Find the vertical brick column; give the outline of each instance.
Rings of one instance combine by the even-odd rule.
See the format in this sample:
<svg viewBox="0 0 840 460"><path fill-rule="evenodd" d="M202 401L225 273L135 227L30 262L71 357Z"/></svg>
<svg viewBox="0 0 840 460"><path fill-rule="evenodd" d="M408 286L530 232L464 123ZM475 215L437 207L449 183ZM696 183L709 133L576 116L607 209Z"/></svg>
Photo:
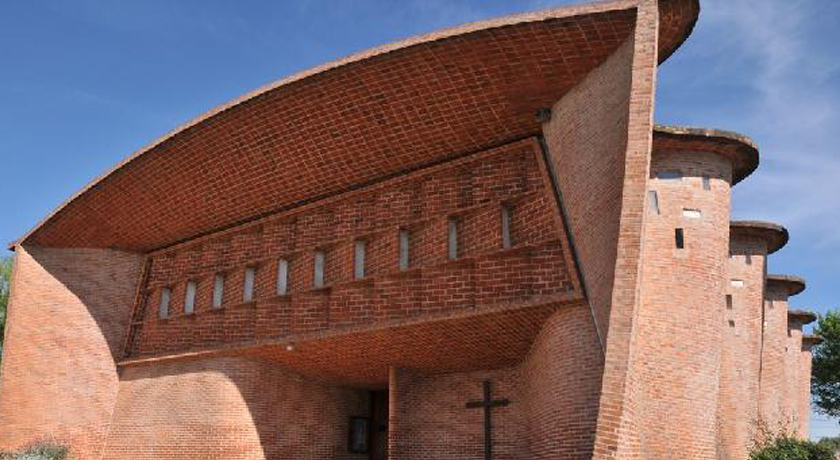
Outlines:
<svg viewBox="0 0 840 460"><path fill-rule="evenodd" d="M390 460L404 460L410 458L410 452L411 440L407 425L401 423L408 417L410 417L409 408L404 406L404 398L401 397L401 393L405 393L410 385L411 376L408 370L395 367L389 368L389 394L388 451Z"/></svg>
<svg viewBox="0 0 840 460"><path fill-rule="evenodd" d="M732 178L732 163L728 158L713 152L697 150L661 150L654 143L649 190L656 193L659 211L650 206L645 227L642 276L642 302L637 321L637 341L640 382L646 400L640 423L642 430L641 442L649 459L717 459L717 407L721 358L722 320L725 300L724 281L729 244L730 193Z"/></svg>
<svg viewBox="0 0 840 460"><path fill-rule="evenodd" d="M799 436L806 438L809 436L809 425L811 406L811 394L810 390L812 366L812 348L822 342L822 338L818 336L805 334L803 336L799 368L800 381L798 399L800 406L800 417Z"/></svg>
<svg viewBox="0 0 840 460"><path fill-rule="evenodd" d="M723 331L721 354L720 392L718 408L719 438L722 460L741 460L747 457L749 448L755 436L759 417L759 380L761 361L764 294L764 285L768 254L777 251L787 240L787 232L783 227L773 224L750 221L737 221L730 223L730 250L724 289L728 296L720 323Z"/></svg>
<svg viewBox="0 0 840 460"><path fill-rule="evenodd" d="M808 438L808 423L810 415L810 402L811 359L808 335L803 334L803 326L816 320L816 315L810 312L799 310L789 310L788 315L788 327L789 331L786 360L788 368L786 393L791 401L791 413L795 425L792 431L799 436L804 438Z"/></svg>
<svg viewBox="0 0 840 460"><path fill-rule="evenodd" d="M633 352L634 319L639 299L639 276L646 187L651 152L653 104L658 54L659 11L656 1L645 0L639 3L634 35L603 63L552 107L552 117L543 127L551 168L556 173L571 231L575 240L591 311L605 348L605 361L593 459L636 458L642 457L635 420L640 402L634 387Z"/></svg>
<svg viewBox="0 0 840 460"><path fill-rule="evenodd" d="M768 275L766 283L764 313L765 320L760 382L760 418L765 427L773 432L795 433L797 429L797 420L799 413L799 405L794 403L797 399L790 382L798 376L798 369L791 369L790 341L788 323L788 298L804 290L805 284L800 278L783 275Z"/></svg>

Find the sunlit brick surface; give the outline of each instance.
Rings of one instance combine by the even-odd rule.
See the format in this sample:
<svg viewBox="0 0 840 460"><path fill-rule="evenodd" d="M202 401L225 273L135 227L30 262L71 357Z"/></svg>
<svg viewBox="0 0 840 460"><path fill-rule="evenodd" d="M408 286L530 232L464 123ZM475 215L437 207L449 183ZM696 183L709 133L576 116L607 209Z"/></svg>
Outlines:
<svg viewBox="0 0 840 460"><path fill-rule="evenodd" d="M0 450L15 449L48 436L66 444L82 459L97 458L107 433L118 389L118 377L115 359L120 355L142 258L128 253L99 249L62 249L18 247L15 256L14 284L10 301L0 380Z"/></svg>
<svg viewBox="0 0 840 460"><path fill-rule="evenodd" d="M114 419L102 457L106 460L211 459L315 459L364 460L367 456L346 453L347 436L346 427L348 416L369 416L370 402L366 391L324 384L304 379L277 366L254 360L239 358L200 359L126 368L121 376L119 396L114 411Z"/></svg>
<svg viewBox="0 0 840 460"><path fill-rule="evenodd" d="M493 458L507 460L744 460L756 418L805 434L812 337L802 336L801 323L812 316L787 309L787 298L805 287L796 277L766 276L766 258L787 242L787 231L774 224L730 221L730 187L756 170L759 149L744 135L712 129L653 125L656 67L686 39L699 13L697 0L618 0L468 24L367 51L261 88L170 133L90 185L19 241L0 387L0 448L16 448L48 435L68 444L75 459L383 460L381 456L348 453L349 417L376 417L372 442L388 446L391 460L479 460L484 457L484 414L464 404L481 399L484 380L509 404L494 409ZM163 291L170 293L167 312L160 310Z"/></svg>
<svg viewBox="0 0 840 460"><path fill-rule="evenodd" d="M512 302L538 303L555 295L568 294L567 299L579 297L565 237L555 226L552 194L540 176L541 153L535 140L526 140L449 162L321 203L163 251L152 255L148 278L131 333L130 356L157 355L188 352L226 344L273 339L292 339L299 335L363 326L382 326L390 322L483 309ZM367 240L366 278L353 280L353 245L358 238ZM398 266L398 230L410 230L410 267L404 272ZM452 217L458 221L458 260L447 259L447 223ZM316 249L325 252L325 289L313 286L313 259ZM290 262L288 293L277 296L277 261L281 258ZM501 205L510 208L512 248L501 248ZM242 303L244 270L256 268L255 301ZM222 309L214 309L211 302L215 276L221 272L226 277ZM196 312L183 312L186 282L197 281ZM172 292L168 318L159 319L160 290L165 286Z"/></svg>
<svg viewBox="0 0 840 460"><path fill-rule="evenodd" d="M761 362L764 283L769 242L736 227L731 227L730 246L725 292L731 296L731 306L725 303L719 325L723 331L721 355L720 394L718 413L722 459L745 459L758 430L759 410L759 377L761 370ZM743 286L733 286L731 280L743 281Z"/></svg>

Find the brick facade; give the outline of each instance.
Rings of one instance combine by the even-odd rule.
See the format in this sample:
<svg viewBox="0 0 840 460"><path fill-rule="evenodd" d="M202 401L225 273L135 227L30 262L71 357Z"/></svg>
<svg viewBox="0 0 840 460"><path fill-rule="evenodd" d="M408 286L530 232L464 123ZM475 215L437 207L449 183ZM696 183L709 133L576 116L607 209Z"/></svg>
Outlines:
<svg viewBox="0 0 840 460"><path fill-rule="evenodd" d="M14 449L43 438L53 438L72 447L80 458L98 458L108 431L118 391L119 379L116 361L119 357L142 265L142 257L130 253L101 249L66 249L18 247L15 254L14 279L9 307L0 382L0 449Z"/></svg>
<svg viewBox="0 0 840 460"><path fill-rule="evenodd" d="M689 35L700 8L695 0L617 0L486 21L387 45L280 81L209 113L141 151L71 199L15 245L16 263L0 386L0 449L15 449L49 435L69 445L74 459L126 459L481 460L486 438L484 410L466 405L482 399L485 381L507 404L492 408L491 441L495 459L744 460L758 422L781 425L806 435L812 339L800 330L813 315L788 309L787 298L805 287L798 278L766 275L767 257L787 242L787 231L770 223L730 222L730 189L758 167L758 148L746 137L725 131L653 125L656 68ZM350 453L350 419L368 419L371 453Z"/></svg>

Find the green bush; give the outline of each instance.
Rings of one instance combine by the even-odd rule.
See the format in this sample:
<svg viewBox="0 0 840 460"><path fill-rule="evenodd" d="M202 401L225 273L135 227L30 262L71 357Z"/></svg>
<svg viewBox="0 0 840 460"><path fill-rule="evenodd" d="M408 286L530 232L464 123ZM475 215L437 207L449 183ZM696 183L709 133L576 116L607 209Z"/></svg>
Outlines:
<svg viewBox="0 0 840 460"><path fill-rule="evenodd" d="M781 436L755 447L749 458L751 460L835 460L835 452L829 446L787 436Z"/></svg>
<svg viewBox="0 0 840 460"><path fill-rule="evenodd" d="M36 444L18 452L12 453L0 453L0 460L66 460L68 452L67 448L53 443L45 442Z"/></svg>

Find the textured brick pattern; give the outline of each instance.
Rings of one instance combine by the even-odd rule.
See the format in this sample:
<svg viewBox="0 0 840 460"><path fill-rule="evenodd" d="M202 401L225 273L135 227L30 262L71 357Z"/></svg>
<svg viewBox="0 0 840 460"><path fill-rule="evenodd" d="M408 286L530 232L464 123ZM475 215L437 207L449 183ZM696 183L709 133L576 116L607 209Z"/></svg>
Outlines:
<svg viewBox="0 0 840 460"><path fill-rule="evenodd" d="M118 380L115 358L122 344L141 266L141 257L128 253L99 249L53 249L17 246L15 257L14 285L8 311L8 319L0 379L0 450L14 449L44 437L52 437L67 444L80 459L98 458L111 417L117 392Z"/></svg>
<svg viewBox="0 0 840 460"><path fill-rule="evenodd" d="M147 366L136 366L125 369L121 378L119 396L103 460L243 459L362 460L368 456L347 454L347 421L349 416L370 416L369 392L322 384L302 378L271 364L240 358L214 358L202 360L190 360Z"/></svg>
<svg viewBox="0 0 840 460"><path fill-rule="evenodd" d="M403 368L392 368L390 384L391 409L390 422L390 451L393 458L410 460L424 459L478 460L483 458L483 412L479 409L465 409L465 402L482 399L482 381L492 381L494 398L506 398L511 401L508 406L493 409L494 459L591 459L598 408L603 359L590 314L585 304L563 307L547 321L521 365L494 371L437 375L426 374Z"/></svg>
<svg viewBox="0 0 840 460"><path fill-rule="evenodd" d="M435 375L427 376L400 369L400 379L394 397L396 403L391 416L400 422L391 425L395 441L391 445L391 453L394 459L409 460L434 459L461 460L478 460L483 458L484 446L484 409L466 409L465 402L482 400L482 381L491 380L494 399L507 397L511 402L507 407L493 408L492 415L493 419L494 459L505 460L529 460L526 430L528 417L521 393L521 378L517 367L502 370L463 374Z"/></svg>
<svg viewBox="0 0 840 460"><path fill-rule="evenodd" d="M796 397L799 404L799 436L806 437L810 436L809 429L809 425L811 406L811 393L810 389L812 366L812 357L811 346L803 344L801 351L799 367L800 380L798 391Z"/></svg>
<svg viewBox="0 0 840 460"><path fill-rule="evenodd" d="M382 47L285 79L213 111L136 154L58 210L19 244L0 387L0 449L19 447L47 435L69 444L76 458L158 460L189 458L268 460L363 460L347 450L348 417L380 414L382 392L388 389L388 444L391 460L480 460L483 456L483 413L464 404L482 397L482 381L491 380L494 395L512 403L494 410L494 458L508 460L588 459L609 460L744 460L756 421L806 434L812 339L801 336L802 315L789 315L787 301L799 281L766 276L766 258L788 239L781 226L740 225L750 230L730 236L730 188L757 167L758 148L743 135L714 130L652 126L656 68L688 35L699 12L697 0L618 0L471 24ZM353 276L356 241L366 242L364 277ZM409 267L400 268L400 233L410 233ZM289 262L285 293L277 293L279 261ZM168 318L158 318L162 289L171 290ZM509 215L511 247L503 246L502 209ZM214 284L223 275L222 308L213 308ZM187 311L185 297L189 283L196 285L195 310ZM323 286L315 284L316 253L323 254ZM246 300L245 273L254 273L253 298ZM448 231L457 228L455 257L449 256ZM681 229L685 248L677 248L675 229Z"/></svg>
<svg viewBox="0 0 840 460"><path fill-rule="evenodd" d="M784 286L767 284L765 295L765 316L764 344L762 354L762 368L760 380L760 417L767 426L774 430L795 430L797 413L791 406L796 400L794 395L787 393L789 384L788 380L789 366L787 349L789 340L788 333L788 293Z"/></svg>
<svg viewBox="0 0 840 460"><path fill-rule="evenodd" d="M646 222L643 267L643 302L638 318L639 333L637 347L646 399L642 441L649 458L676 458L710 459L716 456L716 410L718 399L721 341L723 337L724 283L729 242L731 163L724 157L705 152L659 150L655 147L652 160L650 190L657 192L660 214L650 210ZM680 173L683 178L674 180L657 179L658 174L666 172ZM677 249L675 234L677 228L683 228L684 249ZM700 217L685 216L685 209L700 211ZM710 177L710 191L703 187L703 176Z"/></svg>
<svg viewBox="0 0 840 460"><path fill-rule="evenodd" d="M540 174L536 141L526 140L426 169L368 188L153 254L149 276L131 335L131 356L155 355L209 348L222 344L279 338L361 326L373 326L400 320L486 308L508 302L531 302L547 296L574 292L576 283L563 235L555 229L553 205ZM358 238L367 241L366 279L353 280L353 245ZM398 236L400 228L410 231L410 271L399 271ZM447 260L447 227L450 218L458 222L458 261ZM326 253L325 289L313 287L315 249ZM282 258L290 263L287 295L277 296L277 261ZM242 289L245 269L256 268L254 302L243 303ZM223 309L214 309L211 302L215 276L225 274ZM193 313L184 313L184 289L189 280L197 282L196 308ZM509 208L512 248L502 248L501 206ZM162 287L172 289L168 318L160 319L158 313Z"/></svg>
<svg viewBox="0 0 840 460"><path fill-rule="evenodd" d="M748 234L741 234L732 231L725 291L731 298L731 306L725 303L720 325L724 331L722 339L719 403L718 407L719 439L722 460L737 460L747 458L749 448L757 432L757 423L759 419L759 375L761 371L761 341L763 325L764 285L768 247L767 241ZM743 281L743 286L733 286L732 280Z"/></svg>
<svg viewBox="0 0 840 460"><path fill-rule="evenodd" d="M293 77L261 90L164 140L136 156L56 214L32 236L33 243L55 246L103 246L149 251L257 216L271 213L446 159L540 133L534 112L550 106L624 41L633 27L634 11L630 2L558 10L556 14L535 15L469 26L462 33L444 32L375 50L311 72L307 78Z"/></svg>
<svg viewBox="0 0 840 460"><path fill-rule="evenodd" d="M639 433L634 421L637 401L633 387L631 345L633 338L633 320L638 300L638 276L652 133L652 110L657 54L657 5L653 2L641 2L634 36L617 50L615 54L554 106L550 123L544 126L545 136L560 183L564 201L579 253L590 303L606 352L603 382L594 458L640 458Z"/></svg>
<svg viewBox="0 0 840 460"><path fill-rule="evenodd" d="M594 444L604 362L594 325L588 306L584 304L562 309L549 318L521 367L521 394L527 409L527 419L528 459L543 460L562 458L567 459L591 459Z"/></svg>
<svg viewBox="0 0 840 460"><path fill-rule="evenodd" d="M791 431L795 433L801 433L802 427L807 426L807 422L802 419L803 411L801 406L806 402L803 401L801 388L803 377L800 373L802 370L801 360L802 352L802 323L792 318L788 318L788 326L785 347L785 379L783 391L784 399L787 404L785 409L792 424ZM809 436L806 431L805 437Z"/></svg>

